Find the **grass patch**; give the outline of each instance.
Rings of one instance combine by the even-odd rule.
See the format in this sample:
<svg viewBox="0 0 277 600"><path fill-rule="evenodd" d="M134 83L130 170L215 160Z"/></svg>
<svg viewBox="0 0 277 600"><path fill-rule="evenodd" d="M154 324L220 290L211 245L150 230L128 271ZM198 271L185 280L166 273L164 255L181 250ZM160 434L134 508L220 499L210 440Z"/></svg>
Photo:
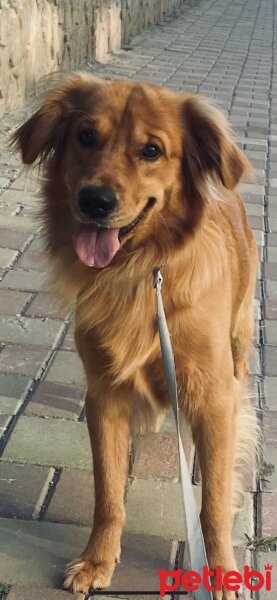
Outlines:
<svg viewBox="0 0 277 600"><path fill-rule="evenodd" d="M266 483L270 483L270 482L267 478L272 476L273 473L275 469L274 465L270 463L267 463L264 461L259 470L258 474L260 479Z"/></svg>
<svg viewBox="0 0 277 600"><path fill-rule="evenodd" d="M6 600L6 598L11 588L11 585L9 584L4 584L0 583L0 600Z"/></svg>
<svg viewBox="0 0 277 600"><path fill-rule="evenodd" d="M264 552L275 551L276 553L277 547L277 536L261 537L259 537L255 536L251 537L246 534L245 533L246 543L246 547L250 550L256 551L256 550Z"/></svg>

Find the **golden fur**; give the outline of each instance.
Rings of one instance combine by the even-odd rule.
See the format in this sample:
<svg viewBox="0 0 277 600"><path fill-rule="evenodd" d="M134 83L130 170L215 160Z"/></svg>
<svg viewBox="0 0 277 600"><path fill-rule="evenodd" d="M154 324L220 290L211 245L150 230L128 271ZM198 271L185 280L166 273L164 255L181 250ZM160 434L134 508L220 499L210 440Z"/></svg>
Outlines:
<svg viewBox="0 0 277 600"><path fill-rule="evenodd" d="M50 92L40 110L15 133L14 140L27 165L39 159L45 169L42 216L46 246L53 266L53 279L58 290L69 302L76 302L76 341L87 375L86 411L93 455L96 501L93 529L89 542L81 557L71 564L66 572L65 585L77 592L109 585L120 550L120 539L124 518L124 488L127 474L129 437L132 428L154 427L169 404L155 318L155 296L152 286L152 270L162 265L164 279L163 296L175 357L180 402L183 415L190 423L201 466L203 486L201 518L210 567L221 565L225 571L236 568L231 539L232 515L237 511L242 484L242 468L255 460L257 429L255 416L245 393L248 371L248 355L253 329L253 295L257 262L257 251L241 199L235 189L243 174L251 171L248 161L233 141L226 119L207 99L139 82L101 80L86 74L76 73ZM109 187L118 197L118 209L109 222L113 228L125 227L143 210L149 198L155 199L138 226L122 239L120 249L106 268L89 267L77 258L72 239L78 226L77 191L86 184ZM152 142L162 146L162 155L153 161L142 159L141 148ZM80 128L90 129L95 137L92 147L81 146L77 139ZM233 591L214 592L216 600L234 598Z"/></svg>

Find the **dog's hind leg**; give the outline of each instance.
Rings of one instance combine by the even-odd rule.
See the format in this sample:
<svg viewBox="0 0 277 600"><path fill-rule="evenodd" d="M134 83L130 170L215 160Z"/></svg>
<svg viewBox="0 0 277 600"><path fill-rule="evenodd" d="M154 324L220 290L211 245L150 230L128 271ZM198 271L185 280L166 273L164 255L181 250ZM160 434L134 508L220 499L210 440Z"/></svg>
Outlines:
<svg viewBox="0 0 277 600"><path fill-rule="evenodd" d="M261 440L259 427L256 412L249 399L248 388L248 377L249 371L248 362L249 352L253 337L253 327L254 323L253 308L253 297L254 277L255 273L253 272L252 282L247 291L244 299L239 309L231 335L231 343L234 366L234 374L240 385L240 396L237 419L237 426L235 444L235 455L233 472L232 493L232 512L234 515L243 508L246 476L249 480L249 474L254 474L259 458Z"/></svg>
<svg viewBox="0 0 277 600"><path fill-rule="evenodd" d="M249 371L249 353L253 338L254 321L253 312L253 300L252 295L249 289L238 311L231 334L231 346L234 365L234 375L239 381L247 383Z"/></svg>
<svg viewBox="0 0 277 600"><path fill-rule="evenodd" d="M251 345L253 341L254 321L254 297L258 258L257 250L253 235L248 232L251 237L249 241L250 262L249 279L247 287L243 298L234 318L231 329L231 345L234 367L234 375L240 382L248 383L249 365L249 353Z"/></svg>
<svg viewBox="0 0 277 600"><path fill-rule="evenodd" d="M226 367L226 375L221 383L215 380L205 394L205 401L196 413L192 415L190 421L194 440L199 459L202 477L202 499L201 520L208 559L210 569L214 570L217 565L221 565L223 572L237 569L232 544L232 518L231 497L232 473L234 458L234 432L236 428L239 390L238 382L232 374L231 356L230 356L228 372ZM235 600L235 594L226 589L214 592L213 600Z"/></svg>
<svg viewBox="0 0 277 600"><path fill-rule="evenodd" d="M232 479L232 514L235 515L243 508L245 491L247 479L249 483L249 476L253 477L259 460L260 444L260 430L255 410L250 402L245 384L240 384L241 391L237 417L237 424L235 442L235 452Z"/></svg>

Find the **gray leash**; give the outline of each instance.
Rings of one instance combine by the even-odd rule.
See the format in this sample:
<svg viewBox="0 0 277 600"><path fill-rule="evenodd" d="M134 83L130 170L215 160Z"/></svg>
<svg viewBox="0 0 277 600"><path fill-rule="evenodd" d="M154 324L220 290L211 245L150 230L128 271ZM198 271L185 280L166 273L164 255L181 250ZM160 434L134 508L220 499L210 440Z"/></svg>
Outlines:
<svg viewBox="0 0 277 600"><path fill-rule="evenodd" d="M196 504L189 470L185 455L180 433L179 410L174 358L162 300L161 289L163 278L159 269L155 269L153 273L153 285L156 291L157 301L157 317L161 348L168 388L175 418L177 433L179 454L181 481L183 503L186 520L188 544L191 563L191 569L202 575L203 566L208 565L200 520ZM212 600L212 593L206 589L203 585L199 585L198 590L194 592L194 596L195 600Z"/></svg>

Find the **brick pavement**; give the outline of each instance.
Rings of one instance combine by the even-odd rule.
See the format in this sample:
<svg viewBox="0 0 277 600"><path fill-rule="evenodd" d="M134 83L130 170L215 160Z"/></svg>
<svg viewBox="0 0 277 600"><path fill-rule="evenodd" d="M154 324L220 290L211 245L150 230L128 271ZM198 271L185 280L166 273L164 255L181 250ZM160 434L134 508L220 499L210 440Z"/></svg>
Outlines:
<svg viewBox="0 0 277 600"><path fill-rule="evenodd" d="M34 108L37 99L31 98L24 108L0 120L0 476L1 486L0 509L0 598L6 598L9 587L8 600L69 600L73 595L58 590L64 563L75 557L85 544L91 519L93 493L90 452L83 411L84 375L74 348L73 329L68 311L56 303L47 289L47 270L34 213L36 209L38 184L36 171L25 173L18 157L8 153L5 143L10 133ZM257 170L257 183L242 185L247 210L259 247L261 263L255 306L257 326L251 361L251 396L264 428L264 455L257 482L249 482L245 508L234 529L234 541L240 565L246 560L261 566L267 561L277 566L276 553L250 552L245 548L245 532L251 537L277 535L276 515L277 503L277 117L277 73L274 63L275 0L189 0L178 18L150 28L132 41L130 50L113 55L107 63L94 65L93 69L99 76L128 77L154 81L177 89L204 93L214 98L230 118L239 143ZM156 568L175 563L179 541L185 538L181 517L180 490L175 460L176 447L172 420L167 419L161 433L147 436L131 473L126 497L127 523L123 540L122 564L117 568L112 590L147 589L157 589ZM184 436L187 455L190 462L198 503L201 483L189 431ZM276 597L273 592L259 597L270 599ZM83 600L85 596L78 594L74 600Z"/></svg>

